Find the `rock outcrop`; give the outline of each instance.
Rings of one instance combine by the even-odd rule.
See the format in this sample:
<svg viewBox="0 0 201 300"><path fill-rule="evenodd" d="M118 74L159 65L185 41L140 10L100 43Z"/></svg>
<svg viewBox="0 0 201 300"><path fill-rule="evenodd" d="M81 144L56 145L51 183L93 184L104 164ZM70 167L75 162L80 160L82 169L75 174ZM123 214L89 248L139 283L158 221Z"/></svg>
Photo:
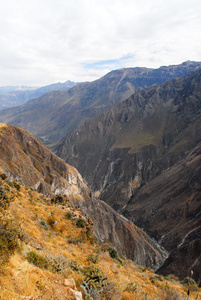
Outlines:
<svg viewBox="0 0 201 300"><path fill-rule="evenodd" d="M48 195L53 194L63 194L67 196L77 196L81 198L89 194L89 190L78 171L73 167L67 164L61 159L59 158L43 145L41 141L37 139L32 135L20 128L5 124L0 124L0 168L1 172L5 173L10 180L18 181L43 193Z"/></svg>

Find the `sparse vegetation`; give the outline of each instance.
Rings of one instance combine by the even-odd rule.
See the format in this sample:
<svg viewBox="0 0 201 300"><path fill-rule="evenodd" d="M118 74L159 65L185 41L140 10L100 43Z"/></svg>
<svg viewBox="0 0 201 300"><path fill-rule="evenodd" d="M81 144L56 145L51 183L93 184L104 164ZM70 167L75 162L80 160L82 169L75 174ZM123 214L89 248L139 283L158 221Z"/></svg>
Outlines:
<svg viewBox="0 0 201 300"><path fill-rule="evenodd" d="M7 201L6 208L1 205L0 214L0 262L2 267L0 273L0 299L22 299L18 296L28 296L36 299L40 297L47 299L55 297L55 291L61 291L64 278L74 278L78 289L83 295L83 300L135 300L152 300L173 299L181 300L187 298L187 291L189 290L189 300L198 299L199 288L187 279L184 283L185 287L175 278L170 276L166 278L153 274L151 270L141 267L130 261L118 257L116 249L106 244L98 245L93 234L93 226L89 227L90 222L84 218L76 208L69 207L68 203L60 205L56 205L44 197L20 185L20 194L16 190L13 183L8 184L8 180L2 180L0 187L1 198ZM71 214L71 218L67 218L67 211ZM35 200L40 198L40 202ZM55 227L55 221L58 222Z"/></svg>

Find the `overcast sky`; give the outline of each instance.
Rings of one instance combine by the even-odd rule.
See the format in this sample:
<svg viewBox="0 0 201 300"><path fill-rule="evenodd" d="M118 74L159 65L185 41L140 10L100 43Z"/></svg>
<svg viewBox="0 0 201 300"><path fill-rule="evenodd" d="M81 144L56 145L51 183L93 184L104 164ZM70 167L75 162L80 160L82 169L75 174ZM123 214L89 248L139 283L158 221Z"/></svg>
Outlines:
<svg viewBox="0 0 201 300"><path fill-rule="evenodd" d="M115 69L126 67L151 67L156 68L164 65L179 64L187 60L201 61L201 0L89 0L0 0L0 86L11 85L33 85L40 86L69 80L76 81L92 81Z"/></svg>

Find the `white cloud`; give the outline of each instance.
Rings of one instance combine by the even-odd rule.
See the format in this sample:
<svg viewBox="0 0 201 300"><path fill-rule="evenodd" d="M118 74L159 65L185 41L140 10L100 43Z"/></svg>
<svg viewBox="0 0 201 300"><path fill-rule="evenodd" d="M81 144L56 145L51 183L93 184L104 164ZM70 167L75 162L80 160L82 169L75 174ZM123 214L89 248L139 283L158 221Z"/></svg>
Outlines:
<svg viewBox="0 0 201 300"><path fill-rule="evenodd" d="M1 66L0 73L0 85L16 85L20 84L31 85L42 85L54 82L68 80L83 81L96 79L112 69L123 67L133 67L137 66L158 67L162 65L177 64L187 60L201 60L201 41L200 37L201 27L201 0L193 0L189 1L183 0L112 0L108 1L104 0L17 0L7 0L0 3L0 62Z"/></svg>

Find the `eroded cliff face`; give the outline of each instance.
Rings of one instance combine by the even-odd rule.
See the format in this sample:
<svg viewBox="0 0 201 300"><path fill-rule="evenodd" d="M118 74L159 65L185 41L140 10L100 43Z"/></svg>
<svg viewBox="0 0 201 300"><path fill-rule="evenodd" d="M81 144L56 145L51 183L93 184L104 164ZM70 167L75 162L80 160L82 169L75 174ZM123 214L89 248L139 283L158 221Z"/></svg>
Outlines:
<svg viewBox="0 0 201 300"><path fill-rule="evenodd" d="M142 187L138 191L124 210L124 214L135 222L138 226L142 227L162 245L170 252L170 255L158 272L165 275L173 273L182 278L187 276L191 276L193 270L193 277L199 284L201 281L201 276L200 272L201 266L201 198L200 194L201 190L201 144L197 144L188 154L178 165L172 167L159 176L147 183Z"/></svg>
<svg viewBox="0 0 201 300"><path fill-rule="evenodd" d="M93 196L91 200L85 201L76 201L76 205L81 208L82 213L89 217L93 220L94 232L97 237L99 242L108 242L112 246L117 249L119 255L123 256L130 259L134 261L138 264L157 270L163 263L169 254L153 240L144 232L134 224L124 217L120 215L116 212L108 205L104 202L96 199Z"/></svg>
<svg viewBox="0 0 201 300"><path fill-rule="evenodd" d="M69 163L77 168L82 175L103 200L110 204L116 210L121 211L135 193L137 189L185 157L186 151L190 151L201 139L201 123L200 119L201 107L201 72L197 71L184 78L172 80L165 83L158 87L155 86L137 93L125 101L119 103L106 113L92 120L88 120L82 124L74 131L68 134L54 149L55 153Z"/></svg>
<svg viewBox="0 0 201 300"><path fill-rule="evenodd" d="M20 128L5 124L0 124L0 168L2 172L6 174L10 180L15 180L25 184L26 186L31 187L45 194L63 194L69 196L77 195L81 198L85 195L89 194L89 190L78 171L73 167L67 164L61 159L59 158L48 149L36 138L24 130Z"/></svg>

